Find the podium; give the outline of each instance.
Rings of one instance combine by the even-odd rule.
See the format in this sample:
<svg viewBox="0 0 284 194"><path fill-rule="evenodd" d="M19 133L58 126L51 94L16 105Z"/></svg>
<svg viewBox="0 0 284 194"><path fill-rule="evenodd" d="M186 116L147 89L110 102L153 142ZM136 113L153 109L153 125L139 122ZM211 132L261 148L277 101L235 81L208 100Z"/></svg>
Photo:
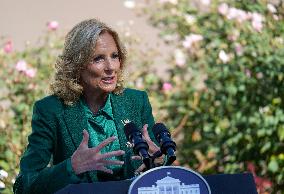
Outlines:
<svg viewBox="0 0 284 194"><path fill-rule="evenodd" d="M211 175L201 176L205 179L209 185L211 190L211 194L257 194L255 183L253 177L251 173L245 173L241 174L225 174ZM133 180L124 180L122 181L115 181L103 182L89 183L73 184L69 185L55 193L58 194L102 194L127 194L129 187Z"/></svg>

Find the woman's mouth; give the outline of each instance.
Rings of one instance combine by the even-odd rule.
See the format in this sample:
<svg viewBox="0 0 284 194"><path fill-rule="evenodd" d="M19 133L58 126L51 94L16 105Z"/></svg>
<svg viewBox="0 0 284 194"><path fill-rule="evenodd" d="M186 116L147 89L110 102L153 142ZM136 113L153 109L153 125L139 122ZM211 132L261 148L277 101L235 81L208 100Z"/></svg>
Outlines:
<svg viewBox="0 0 284 194"><path fill-rule="evenodd" d="M115 80L115 76L107 76L109 77L104 77L102 78L102 82L106 84L111 84L115 83L116 79Z"/></svg>

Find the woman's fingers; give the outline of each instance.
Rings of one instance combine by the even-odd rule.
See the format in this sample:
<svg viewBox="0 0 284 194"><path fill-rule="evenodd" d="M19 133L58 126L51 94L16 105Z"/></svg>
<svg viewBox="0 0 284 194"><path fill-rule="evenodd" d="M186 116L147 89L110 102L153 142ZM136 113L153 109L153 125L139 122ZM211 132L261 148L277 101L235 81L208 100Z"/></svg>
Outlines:
<svg viewBox="0 0 284 194"><path fill-rule="evenodd" d="M146 140L150 140L150 139L147 128L148 128L148 124L145 124L142 129L142 134Z"/></svg>
<svg viewBox="0 0 284 194"><path fill-rule="evenodd" d="M152 154L158 151L159 151L160 148L153 142L151 141L152 142L147 144L149 145L149 150L151 153Z"/></svg>
<svg viewBox="0 0 284 194"><path fill-rule="evenodd" d="M142 160L141 156L135 155L136 156L132 156L131 159L134 160Z"/></svg>
<svg viewBox="0 0 284 194"><path fill-rule="evenodd" d="M149 135L148 130L147 131L148 126L149 125L145 124L142 129L142 134L144 138L148 144L149 146L149 150L151 153L152 154L157 151L159 150L159 148L151 139Z"/></svg>
<svg viewBox="0 0 284 194"><path fill-rule="evenodd" d="M101 142L99 145L94 148L93 149L94 152L96 153L101 152L99 151L110 143L116 140L118 138L114 136L113 136L111 137L110 137Z"/></svg>
<svg viewBox="0 0 284 194"><path fill-rule="evenodd" d="M112 170L105 167L105 166L101 166L98 168L96 169L110 174L113 174L113 171Z"/></svg>
<svg viewBox="0 0 284 194"><path fill-rule="evenodd" d="M79 148L88 148L89 135L87 131L87 130L84 129L83 132L83 138L79 146Z"/></svg>
<svg viewBox="0 0 284 194"><path fill-rule="evenodd" d="M105 160L107 159L116 156L120 156L126 153L122 150L113 151L102 154L100 152L102 148L103 148L118 138L114 136L106 139L97 146L93 148L88 148L89 135L87 131L83 129L83 139L76 151L72 154L71 161L72 167L76 174L79 174L87 171L94 170L99 170L103 171L107 173L112 173L112 170L106 168L105 166L108 165L123 165L124 163L123 161L113 160Z"/></svg>
<svg viewBox="0 0 284 194"><path fill-rule="evenodd" d="M141 172L146 168L145 164L142 164L137 170L136 168L136 173L140 173Z"/></svg>
<svg viewBox="0 0 284 194"><path fill-rule="evenodd" d="M98 157L99 160L113 157L114 156L120 156L125 154L126 153L122 150L116 150L118 151L113 151L102 154L101 153Z"/></svg>
<svg viewBox="0 0 284 194"><path fill-rule="evenodd" d="M124 161L116 160L103 160L99 162L101 163L105 166L106 165L123 165L124 163Z"/></svg>
<svg viewBox="0 0 284 194"><path fill-rule="evenodd" d="M107 160L101 159L99 160L94 160L92 161L90 166L88 166L88 171L93 170L98 170L103 171L109 173L111 173L111 170L105 170L107 169L106 166L111 165L123 165L124 163L124 161L116 160Z"/></svg>

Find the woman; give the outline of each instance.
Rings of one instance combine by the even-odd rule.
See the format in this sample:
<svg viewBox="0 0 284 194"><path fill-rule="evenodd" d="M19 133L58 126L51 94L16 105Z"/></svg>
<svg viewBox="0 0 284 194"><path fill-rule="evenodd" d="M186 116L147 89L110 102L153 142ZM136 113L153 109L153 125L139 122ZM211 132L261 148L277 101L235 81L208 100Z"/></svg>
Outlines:
<svg viewBox="0 0 284 194"><path fill-rule="evenodd" d="M20 172L14 186L14 193L53 193L69 184L76 183L127 179L133 177L136 170L140 171L142 167L140 161L134 161L132 148L127 147L127 141L124 132L124 123L130 120L141 128L144 137L150 146L151 154L159 149L151 140L147 131L147 124L150 130L154 123L151 107L146 92L129 89L124 89L122 75L124 68L126 56L126 52L121 44L117 33L105 24L95 19L89 19L78 24L67 34L63 52L56 64L55 78L51 86L52 95L37 101L34 105L32 121L32 132L28 139L29 143L20 163Z"/></svg>

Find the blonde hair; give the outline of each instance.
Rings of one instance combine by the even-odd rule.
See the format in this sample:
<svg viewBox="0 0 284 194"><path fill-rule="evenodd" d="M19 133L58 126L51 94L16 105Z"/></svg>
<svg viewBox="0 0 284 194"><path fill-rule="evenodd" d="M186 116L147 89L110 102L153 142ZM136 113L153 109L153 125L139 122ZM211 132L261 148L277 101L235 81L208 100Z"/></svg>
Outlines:
<svg viewBox="0 0 284 194"><path fill-rule="evenodd" d="M96 19L88 19L90 20L85 20L73 27L66 37L64 47L62 54L58 58L55 65L55 72L54 79L50 85L51 93L57 96L63 100L64 104L69 105L74 104L80 97L83 91L83 88L80 84L80 73L83 68L92 60L97 39L101 33L107 32L112 35L117 45L120 62L120 71L118 74L118 81L114 93L119 94L123 92L124 86L123 72L125 64L126 56L126 51L119 38L117 32L112 29L104 23Z"/></svg>

